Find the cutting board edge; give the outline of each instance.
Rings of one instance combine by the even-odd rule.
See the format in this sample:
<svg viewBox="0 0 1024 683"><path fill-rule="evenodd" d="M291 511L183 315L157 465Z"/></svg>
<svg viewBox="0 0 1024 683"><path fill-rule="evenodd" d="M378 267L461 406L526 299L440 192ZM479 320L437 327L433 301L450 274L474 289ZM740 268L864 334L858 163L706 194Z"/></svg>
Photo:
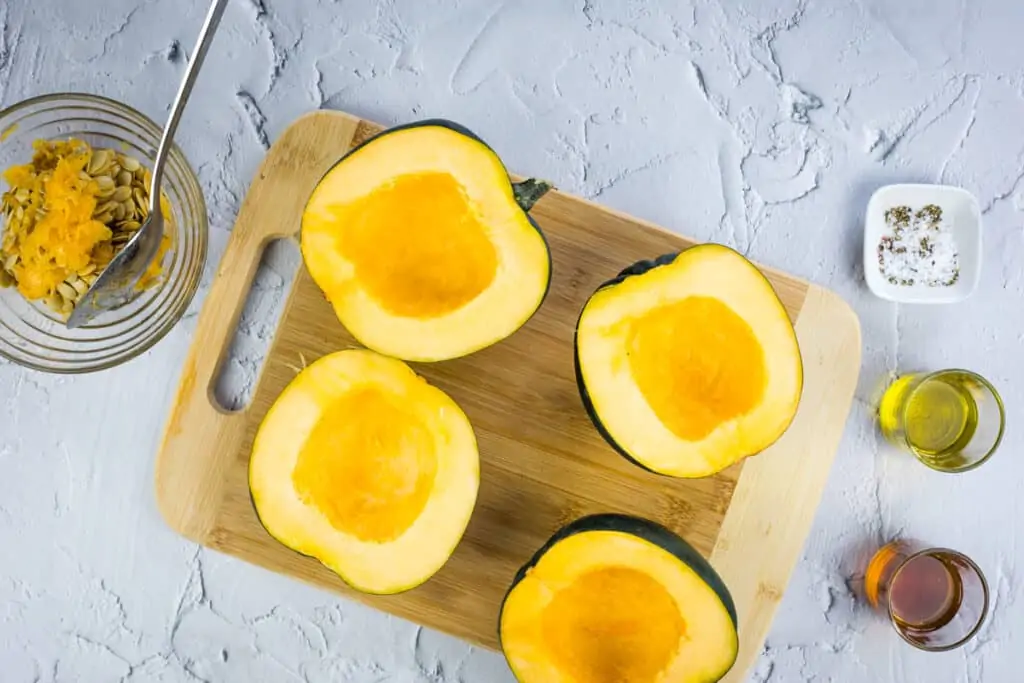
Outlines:
<svg viewBox="0 0 1024 683"><path fill-rule="evenodd" d="M783 437L767 450L745 462L709 560L729 588L739 615L740 653L725 683L741 683L758 659L777 610L808 537L849 416L859 376L862 344L859 319L851 307L834 291L812 284L809 288L796 327L804 364L804 388L798 415Z"/></svg>

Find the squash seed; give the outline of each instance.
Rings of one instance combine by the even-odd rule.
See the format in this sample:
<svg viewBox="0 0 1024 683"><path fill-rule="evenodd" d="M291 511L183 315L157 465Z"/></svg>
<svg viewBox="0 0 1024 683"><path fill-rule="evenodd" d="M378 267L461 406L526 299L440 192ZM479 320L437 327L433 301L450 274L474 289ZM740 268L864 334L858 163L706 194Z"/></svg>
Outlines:
<svg viewBox="0 0 1024 683"><path fill-rule="evenodd" d="M147 195L145 191L139 188L135 188L132 193L135 203L140 209L143 216L148 216L149 212L149 204Z"/></svg>
<svg viewBox="0 0 1024 683"><path fill-rule="evenodd" d="M6 270L0 268L0 288L6 288L12 286L15 282L14 277Z"/></svg>
<svg viewBox="0 0 1024 683"><path fill-rule="evenodd" d="M112 199L118 202L123 202L132 196L132 188L123 186L119 186L112 195Z"/></svg>
<svg viewBox="0 0 1024 683"><path fill-rule="evenodd" d="M122 202L115 205L113 212L113 217L115 221L123 221L126 216L125 206Z"/></svg>
<svg viewBox="0 0 1024 683"><path fill-rule="evenodd" d="M117 176L117 184L123 186L130 186L133 181L134 177L131 172L126 170L122 170Z"/></svg>
<svg viewBox="0 0 1024 683"><path fill-rule="evenodd" d="M127 155L123 155L120 157L121 165L125 170L134 174L141 169L141 163L133 157Z"/></svg>
<svg viewBox="0 0 1024 683"><path fill-rule="evenodd" d="M83 277L90 275L96 271L97 267L95 263L91 263L77 272L78 276Z"/></svg>
<svg viewBox="0 0 1024 683"><path fill-rule="evenodd" d="M76 301L79 295L75 288L65 282L62 282L57 285L57 290L64 299L71 301Z"/></svg>
<svg viewBox="0 0 1024 683"><path fill-rule="evenodd" d="M12 273L19 259L18 253L12 253L7 256L4 262L4 269Z"/></svg>
<svg viewBox="0 0 1024 683"><path fill-rule="evenodd" d="M87 169L90 175L95 176L105 170L113 158L113 152L108 149L99 149L94 152L88 164Z"/></svg>
<svg viewBox="0 0 1024 683"><path fill-rule="evenodd" d="M82 279L76 278L74 282L71 283L73 287L78 294L79 298L87 292L90 286Z"/></svg>
<svg viewBox="0 0 1024 683"><path fill-rule="evenodd" d="M94 211L94 216L100 216L105 214L109 212L113 212L118 204L114 200L109 200L97 205Z"/></svg>
<svg viewBox="0 0 1024 683"><path fill-rule="evenodd" d="M46 297L45 302L48 308L58 313L62 312L63 304L62 298L57 293L51 293Z"/></svg>

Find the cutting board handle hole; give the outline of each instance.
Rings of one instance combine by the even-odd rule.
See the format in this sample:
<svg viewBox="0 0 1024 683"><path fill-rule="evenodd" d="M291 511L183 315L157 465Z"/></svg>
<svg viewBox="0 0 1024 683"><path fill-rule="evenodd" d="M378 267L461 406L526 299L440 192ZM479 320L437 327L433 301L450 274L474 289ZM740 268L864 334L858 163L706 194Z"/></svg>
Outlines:
<svg viewBox="0 0 1024 683"><path fill-rule="evenodd" d="M220 365L214 384L214 398L223 410L235 412L244 409L250 401L281 318L289 294L301 264L301 255L294 239L282 238L268 242L262 253L256 274L252 281L229 348Z"/></svg>

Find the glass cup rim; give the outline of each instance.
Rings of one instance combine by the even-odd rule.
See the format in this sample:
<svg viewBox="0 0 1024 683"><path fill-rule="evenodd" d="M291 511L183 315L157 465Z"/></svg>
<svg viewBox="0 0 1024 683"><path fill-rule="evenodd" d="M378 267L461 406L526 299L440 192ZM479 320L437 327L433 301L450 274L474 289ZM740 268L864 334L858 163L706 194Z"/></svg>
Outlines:
<svg viewBox="0 0 1024 683"><path fill-rule="evenodd" d="M102 95L76 91L63 91L32 96L16 102L0 110L0 120L12 113L38 104L66 100L75 100L95 104L108 105L116 109L120 109L138 117L155 127L158 132L163 129L149 117L131 105Z"/></svg>
<svg viewBox="0 0 1024 683"><path fill-rule="evenodd" d="M918 383L909 391L900 408L900 419L906 424L911 397L916 394L925 383L953 373L966 375L986 388L993 396L999 411L999 429L995 441L985 455L973 462L957 468L940 468L928 461L910 441L908 437L904 435L903 441L907 448L914 454L918 461L935 471L946 474L957 474L967 472L977 468L989 460L998 449L1003 437L1005 428L1005 408L998 390L985 378L976 372L961 368L947 368L939 370L923 373Z"/></svg>
<svg viewBox="0 0 1024 683"><path fill-rule="evenodd" d="M177 157L182 164L185 184L195 190L194 197L198 204L198 213L199 273L185 289L176 305L177 313L156 322L153 333L133 345L130 350L116 352L83 366L76 364L55 364L9 355L0 348L0 356L20 366L48 373L68 375L98 372L127 363L143 354L161 341L180 321L199 290L202 269L208 258L208 228L205 199L201 184L195 170L176 143L172 148L172 158ZM47 105L64 106L101 112L139 126L159 141L162 131L162 126L130 104L101 95L77 91L60 91L28 97L0 109L0 144L17 131L18 116L35 117L34 108ZM3 122L12 118L16 119L9 127Z"/></svg>
<svg viewBox="0 0 1024 683"><path fill-rule="evenodd" d="M913 560L919 557L940 553L952 556L968 565L978 578L982 587L983 601L981 612L976 623L963 637L951 644L931 647L912 641L897 625L892 602L892 590L887 591L886 608L890 623L894 629L904 641L919 650L929 652L943 652L952 650L962 646L973 638L984 624L988 614L990 599L990 591L988 583L983 571L972 559L963 553L946 547L929 547L916 551L904 558L894 570L888 582L890 587L894 584L902 570Z"/></svg>

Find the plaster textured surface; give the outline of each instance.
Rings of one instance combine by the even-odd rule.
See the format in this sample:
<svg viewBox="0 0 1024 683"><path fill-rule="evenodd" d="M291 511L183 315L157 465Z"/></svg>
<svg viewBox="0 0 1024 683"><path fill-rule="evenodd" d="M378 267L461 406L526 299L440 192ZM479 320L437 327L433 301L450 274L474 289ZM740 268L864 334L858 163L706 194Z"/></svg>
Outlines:
<svg viewBox="0 0 1024 683"><path fill-rule="evenodd" d="M211 217L211 257L203 284L208 284L249 181L267 146L298 115L317 108L341 108L387 124L436 115L458 120L488 139L512 169L552 178L562 187L700 239L715 240L838 291L859 313L864 333L863 370L858 396L811 535L751 681L778 683L805 681L1018 681L1024 607L1019 601L1024 547L1015 543L1024 497L1023 438L1018 428L1024 378L1024 268L1024 61L1019 50L1024 4L1011 0L773 0L518 0L237 0L231 4L183 125L179 142L203 181ZM0 363L0 676L3 682L305 682L474 683L512 681L501 657L183 542L164 527L151 491L153 456L203 297L202 291L189 314L158 347L129 365L95 376L62 379ZM162 122L205 10L203 0L0 1L0 105L51 91L84 90L124 100ZM900 180L959 184L976 194L984 211L984 261L980 291L963 304L938 307L896 306L867 293L859 263L864 206L875 187ZM987 571L993 590L993 615L973 644L945 655L916 653L860 604L851 591L869 548L900 532L966 551ZM1003 391L1011 424L1001 452L984 468L963 476L942 476L881 444L872 419L878 389L894 371L962 365L985 374ZM273 326L267 314L284 294L290 256L281 253L261 276L226 378L225 398L243 397Z"/></svg>

